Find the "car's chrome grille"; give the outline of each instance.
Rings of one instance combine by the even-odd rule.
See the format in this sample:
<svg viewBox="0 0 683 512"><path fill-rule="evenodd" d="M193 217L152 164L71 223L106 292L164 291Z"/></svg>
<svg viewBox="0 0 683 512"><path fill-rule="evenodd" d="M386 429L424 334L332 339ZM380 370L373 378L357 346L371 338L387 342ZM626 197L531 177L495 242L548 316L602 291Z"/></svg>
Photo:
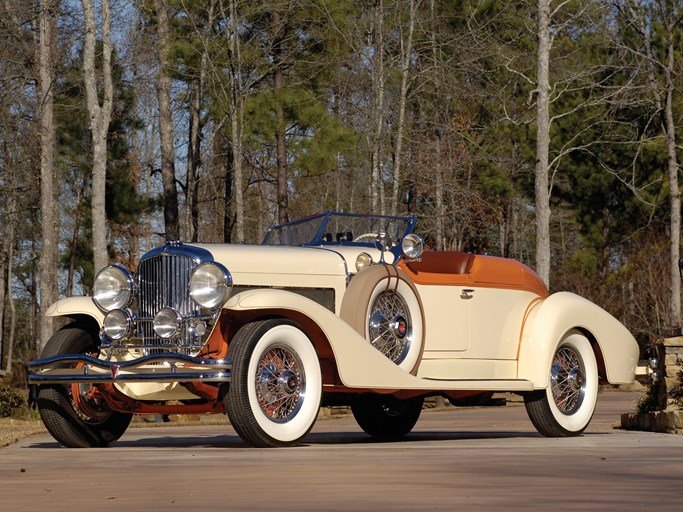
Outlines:
<svg viewBox="0 0 683 512"><path fill-rule="evenodd" d="M200 313L199 309L189 297L189 280L191 273L196 266L196 262L192 257L176 254L162 253L140 262L137 275L139 291L138 302L138 334L144 345L150 346L148 353L155 353L160 351L151 347L168 343L160 338L154 333L152 321L157 313L163 308L172 308L183 317L188 317Z"/></svg>

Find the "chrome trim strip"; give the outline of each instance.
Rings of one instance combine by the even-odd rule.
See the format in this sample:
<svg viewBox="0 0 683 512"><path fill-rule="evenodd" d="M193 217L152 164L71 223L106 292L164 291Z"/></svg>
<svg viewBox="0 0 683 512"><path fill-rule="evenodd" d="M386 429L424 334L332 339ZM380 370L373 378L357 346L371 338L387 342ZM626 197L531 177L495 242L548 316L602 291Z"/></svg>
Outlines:
<svg viewBox="0 0 683 512"><path fill-rule="evenodd" d="M228 359L214 359L200 358L174 353L148 355L129 361L114 362L102 360L92 356L80 354L71 354L59 355L29 362L29 383L63 383L131 382L181 382L198 381L221 382L230 381L231 375L232 361ZM83 364L78 368L66 368L57 366L61 364ZM156 366L145 368L140 367L156 364L166 364L170 366Z"/></svg>
<svg viewBox="0 0 683 512"><path fill-rule="evenodd" d="M193 259L197 265L206 262L213 261L213 257L209 251L203 248L179 243L166 243L165 245L151 249L142 256L139 263L141 263L148 259L161 255L170 256L180 256Z"/></svg>
<svg viewBox="0 0 683 512"><path fill-rule="evenodd" d="M57 375L49 374L31 374L28 381L33 384L58 384L81 383L109 383L132 382L155 382L160 383L193 382L199 381L206 382L230 382L231 378L231 371L226 371L222 372L209 372L197 373L193 372L171 373L143 373L119 374L114 378L108 374L101 374L69 375L61 374Z"/></svg>

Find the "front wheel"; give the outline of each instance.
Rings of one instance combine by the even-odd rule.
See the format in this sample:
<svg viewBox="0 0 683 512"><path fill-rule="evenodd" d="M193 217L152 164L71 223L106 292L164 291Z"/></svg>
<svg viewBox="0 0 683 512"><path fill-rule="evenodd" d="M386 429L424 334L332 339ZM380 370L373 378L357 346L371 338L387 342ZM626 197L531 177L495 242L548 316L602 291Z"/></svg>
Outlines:
<svg viewBox="0 0 683 512"><path fill-rule="evenodd" d="M563 339L556 350L551 364L549 385L546 390L536 391L525 395L525 404L529 417L539 433L547 437L566 437L580 435L591 421L597 403L598 385L598 374L595 356L590 342L581 334L573 330Z"/></svg>
<svg viewBox="0 0 683 512"><path fill-rule="evenodd" d="M226 411L233 426L240 437L254 447L293 446L308 434L318 416L322 393L322 379L320 366L316 351L307 336L297 326L281 318L248 323L238 331L229 346L228 357L233 361L231 381L224 400Z"/></svg>
<svg viewBox="0 0 683 512"><path fill-rule="evenodd" d="M395 439L405 436L412 430L419 418L423 404L423 397L401 400L388 395L364 394L354 398L351 405L352 412L359 426L369 435L382 439Z"/></svg>
<svg viewBox="0 0 683 512"><path fill-rule="evenodd" d="M39 386L37 401L37 406L42 420L49 433L63 446L71 448L107 447L117 440L124 434L132 419L132 415L111 410L103 399L92 397L92 385L76 384L65 385L53 384ZM42 358L65 354L92 354L97 351L96 338L84 324L74 322L58 330L47 343L41 355Z"/></svg>

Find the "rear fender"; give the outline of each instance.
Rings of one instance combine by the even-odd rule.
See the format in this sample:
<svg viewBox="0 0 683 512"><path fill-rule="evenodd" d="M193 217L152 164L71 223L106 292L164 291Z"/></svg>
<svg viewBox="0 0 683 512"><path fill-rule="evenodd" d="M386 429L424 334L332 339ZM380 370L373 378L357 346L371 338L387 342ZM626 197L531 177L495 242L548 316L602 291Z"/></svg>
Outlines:
<svg viewBox="0 0 683 512"><path fill-rule="evenodd" d="M536 389L543 389L548 387L551 361L558 345L570 330L577 330L584 334L593 345L599 364L602 355L607 380L613 384L631 383L634 379L639 356L639 349L636 341L627 329L617 320L603 309L584 298L568 292L560 292L552 295L534 307L527 318L522 333L518 361L518 378L531 381Z"/></svg>

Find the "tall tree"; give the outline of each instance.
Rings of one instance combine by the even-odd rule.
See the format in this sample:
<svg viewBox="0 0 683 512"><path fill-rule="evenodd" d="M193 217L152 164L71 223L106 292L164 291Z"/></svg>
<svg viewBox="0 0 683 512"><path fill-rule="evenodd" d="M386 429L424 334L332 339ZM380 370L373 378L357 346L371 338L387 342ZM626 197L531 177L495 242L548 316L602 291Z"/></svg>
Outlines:
<svg viewBox="0 0 683 512"><path fill-rule="evenodd" d="M284 72L286 52L285 45L285 39L291 35L287 32L290 30L287 17L281 15L277 8L272 11L272 23L273 43L272 47L273 67L273 92L276 99L274 107L275 111L276 172L277 180L277 193L278 223L289 222L289 202L286 141L286 131L284 105L282 99L284 84Z"/></svg>
<svg viewBox="0 0 683 512"><path fill-rule="evenodd" d="M538 40L537 57L536 106L536 146L535 179L536 235L536 271L545 283L549 286L550 276L550 225L549 176L550 120L550 96L549 69L551 44L550 23L551 19L550 0L538 0L538 21L537 36Z"/></svg>
<svg viewBox="0 0 683 512"><path fill-rule="evenodd" d="M403 141L406 121L405 119L411 63L414 59L412 49L415 26L419 1L417 0L410 0L409 7L407 32L404 37L402 36L400 42L400 54L401 82L399 98L399 110L397 122L393 175L393 183L391 201L391 214L396 215L398 211L399 191L400 183L402 178L401 169L401 165L403 157Z"/></svg>
<svg viewBox="0 0 683 512"><path fill-rule="evenodd" d="M102 58L101 56L102 96L101 101L98 92L98 72L96 68L96 54L97 30L93 0L82 0L85 24L85 37L83 55L83 74L85 85L90 128L93 142L92 189L91 199L94 266L96 272L108 264L106 211L105 210L107 163L107 138L111 116L113 100L111 61L112 52L110 7L109 0L101 0Z"/></svg>
<svg viewBox="0 0 683 512"><path fill-rule="evenodd" d="M372 12L372 51L371 64L372 86L372 101L371 176L370 186L371 206L371 212L384 214L384 204L382 170L382 146L384 122L385 80L384 57L385 50L384 45L384 0L374 0Z"/></svg>
<svg viewBox="0 0 683 512"><path fill-rule="evenodd" d="M245 242L244 212L245 208L243 194L244 179L243 162L244 118L244 102L248 86L244 84L242 56L242 50L239 32L239 20L237 0L229 0L229 17L230 21L227 35L229 43L229 67L228 76L230 96L230 132L232 149L231 153L233 161L232 165L233 173L233 198L235 217L236 242Z"/></svg>
<svg viewBox="0 0 683 512"><path fill-rule="evenodd" d="M165 0L153 0L157 19L157 30L159 61L159 69L157 83L157 87L159 110L159 129L161 141L161 168L164 196L164 217L165 235L167 240L178 240L180 236L178 198L176 183L174 135L171 99L171 87L172 81L170 72L171 62L170 56L171 32L169 9Z"/></svg>
<svg viewBox="0 0 683 512"><path fill-rule="evenodd" d="M41 155L40 160L42 247L40 253L39 267L40 275L40 301L41 311L45 313L49 305L57 299L57 264L59 225L59 216L55 199L55 183L60 183L55 178L55 143L54 96L54 61L59 0L40 0L39 13L38 77ZM52 318L45 317L39 320L39 343L42 348L54 331Z"/></svg>

